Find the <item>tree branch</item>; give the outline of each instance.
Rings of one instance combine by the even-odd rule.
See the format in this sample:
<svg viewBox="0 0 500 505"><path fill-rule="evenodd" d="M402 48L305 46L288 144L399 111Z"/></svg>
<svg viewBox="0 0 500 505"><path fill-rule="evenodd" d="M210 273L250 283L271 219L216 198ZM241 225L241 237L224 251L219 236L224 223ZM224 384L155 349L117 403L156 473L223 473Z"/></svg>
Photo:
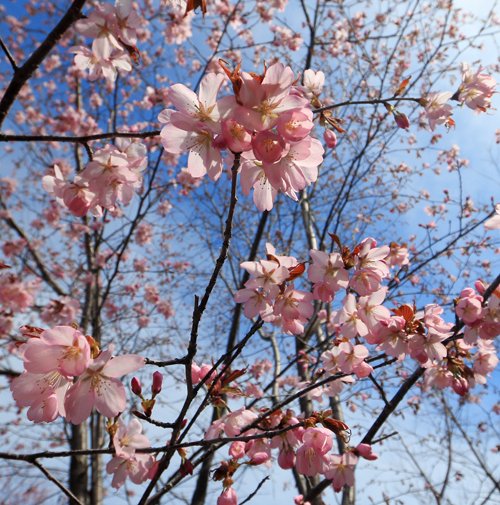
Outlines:
<svg viewBox="0 0 500 505"><path fill-rule="evenodd" d="M0 127L1 127L10 109L24 84L29 80L32 75L69 27L80 17L81 10L87 0L75 0L56 26L22 66L16 69L15 73L0 102Z"/></svg>

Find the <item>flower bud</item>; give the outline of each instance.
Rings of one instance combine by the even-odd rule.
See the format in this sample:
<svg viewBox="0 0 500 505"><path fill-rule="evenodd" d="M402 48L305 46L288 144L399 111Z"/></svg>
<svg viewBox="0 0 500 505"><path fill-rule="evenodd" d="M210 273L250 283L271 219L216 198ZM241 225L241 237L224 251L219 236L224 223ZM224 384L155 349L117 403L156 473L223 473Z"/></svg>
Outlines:
<svg viewBox="0 0 500 505"><path fill-rule="evenodd" d="M217 505L237 505L237 496L235 490L231 487L225 489L224 490L217 500Z"/></svg>
<svg viewBox="0 0 500 505"><path fill-rule="evenodd" d="M324 140L328 148L330 148L335 149L335 148L337 144L337 139L336 135L334 131L329 129L326 129L323 134Z"/></svg>
<svg viewBox="0 0 500 505"><path fill-rule="evenodd" d="M398 127L404 129L408 129L410 125L409 121L406 115L394 109L393 113L395 121Z"/></svg>
<svg viewBox="0 0 500 505"><path fill-rule="evenodd" d="M138 378L137 377L133 377L131 381L131 388L133 393L138 396L142 396L142 387L140 382Z"/></svg>
<svg viewBox="0 0 500 505"><path fill-rule="evenodd" d="M163 379L161 372L157 371L156 370L153 374L152 391L153 396L155 396L161 392Z"/></svg>
<svg viewBox="0 0 500 505"><path fill-rule="evenodd" d="M365 459L370 460L374 460L378 459L378 456L372 452L372 448L370 444L361 443L356 447L354 452Z"/></svg>

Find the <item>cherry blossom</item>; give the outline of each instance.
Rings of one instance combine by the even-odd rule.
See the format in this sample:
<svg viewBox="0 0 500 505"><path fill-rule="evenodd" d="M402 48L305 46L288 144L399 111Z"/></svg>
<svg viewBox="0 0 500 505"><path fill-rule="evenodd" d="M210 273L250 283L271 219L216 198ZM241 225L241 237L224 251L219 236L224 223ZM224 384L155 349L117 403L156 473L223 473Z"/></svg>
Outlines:
<svg viewBox="0 0 500 505"><path fill-rule="evenodd" d="M495 92L496 82L494 78L487 74L481 73L481 67L474 74L467 63L462 63L462 81L455 96L458 101L466 105L473 110L479 112L485 112L491 105L491 98Z"/></svg>
<svg viewBox="0 0 500 505"><path fill-rule="evenodd" d="M296 468L299 473L308 476L314 476L325 471L329 463L328 453L333 446L333 441L331 436L331 432L324 428L320 427L308 428L303 432L302 440L302 444L297 451L296 456Z"/></svg>
<svg viewBox="0 0 500 505"><path fill-rule="evenodd" d="M106 470L108 474L113 474L112 487L116 489L120 488L128 477L134 484L141 484L146 480L151 478L151 473L155 468L155 462L154 457L148 454L136 454L130 458L124 458L116 456L109 461L106 466Z"/></svg>
<svg viewBox="0 0 500 505"><path fill-rule="evenodd" d="M452 98L452 93L448 92L443 92L439 93L430 93L420 100L423 106L424 106L430 129L434 130L437 125L443 124L448 127L453 126L454 122L451 117L453 108L448 102Z"/></svg>
<svg viewBox="0 0 500 505"><path fill-rule="evenodd" d="M341 455L330 455L328 468L324 473L325 477L332 480L333 487L336 492L340 492L345 485L350 486L354 486L354 470L358 460L358 458L354 453L349 451Z"/></svg>
<svg viewBox="0 0 500 505"><path fill-rule="evenodd" d="M44 331L39 338L30 338L23 348L23 358L26 371L37 374L45 374L53 371L57 371L67 377L72 377L82 374L87 368L90 362L90 347L85 336L71 326L57 326L52 329Z"/></svg>
<svg viewBox="0 0 500 505"><path fill-rule="evenodd" d="M57 371L51 371L44 374L39 374L24 372L13 380L10 387L15 401L18 407L29 407L27 414L28 419L36 423L53 421L60 415L64 417L66 414L64 403L64 399L72 381Z"/></svg>
<svg viewBox="0 0 500 505"><path fill-rule="evenodd" d="M132 458L136 454L135 450L139 448L146 448L150 446L150 443L148 439L142 432L142 425L137 419L132 418L126 426L120 417L118 421L118 427L113 437L113 443L116 456L121 458L128 459Z"/></svg>
<svg viewBox="0 0 500 505"><path fill-rule="evenodd" d="M108 418L114 417L124 410L126 406L126 399L125 388L118 378L126 374L137 370L144 366L144 359L139 356L130 354L112 358L113 349L111 345L108 350L104 351L95 359L91 362L87 369L78 379L68 392L65 401L66 417L68 421L74 424L79 424L89 417L93 408Z"/></svg>

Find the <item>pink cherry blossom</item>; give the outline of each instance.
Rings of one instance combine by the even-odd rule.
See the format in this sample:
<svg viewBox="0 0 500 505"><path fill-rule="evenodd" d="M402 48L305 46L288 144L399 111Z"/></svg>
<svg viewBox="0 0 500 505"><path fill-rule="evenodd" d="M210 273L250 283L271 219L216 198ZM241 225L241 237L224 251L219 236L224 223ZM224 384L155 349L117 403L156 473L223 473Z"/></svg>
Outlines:
<svg viewBox="0 0 500 505"><path fill-rule="evenodd" d="M71 380L62 375L57 371L52 371L45 374L37 374L24 372L19 376L13 379L10 387L11 391L18 407L29 407L27 414L29 420L37 423L42 422L50 422L56 419L60 415L64 417L66 413L64 405L64 398L67 391L71 384Z"/></svg>
<svg viewBox="0 0 500 505"><path fill-rule="evenodd" d="M127 426L120 417L118 421L118 428L113 438L113 445L115 449L115 455L121 458L129 459L135 455L136 449L150 447L149 439L142 433L142 425L136 418L132 418Z"/></svg>
<svg viewBox="0 0 500 505"><path fill-rule="evenodd" d="M265 70L264 76L261 82L246 72L241 72L241 87L236 98L239 105L236 113L244 126L251 130L260 131L267 130L275 126L280 115L286 111L307 106L308 102L304 99L298 96L290 94L291 88L295 79L292 69L280 63L275 63Z"/></svg>
<svg viewBox="0 0 500 505"><path fill-rule="evenodd" d="M50 175L44 176L42 180L43 187L48 193L53 195L60 204L67 207L76 217L81 217L87 214L91 210L96 195L89 189L87 181L78 176L73 183L65 180L59 167L55 164L54 169L54 176Z"/></svg>
<svg viewBox="0 0 500 505"><path fill-rule="evenodd" d="M289 276L289 272L287 268L278 264L274 261L262 260L261 261L245 262L241 263L240 267L246 270L250 275L250 279L245 283L245 287L251 289L261 288L273 298L277 296L279 292L279 286L285 282Z"/></svg>
<svg viewBox="0 0 500 505"><path fill-rule="evenodd" d="M277 127L278 132L287 142L297 142L305 138L311 131L314 125L312 121L313 119L313 114L311 110L307 108L303 108L298 110L294 109L281 114L278 120Z"/></svg>
<svg viewBox="0 0 500 505"><path fill-rule="evenodd" d="M409 344L410 354L413 358L418 360L423 367L431 366L431 361L439 361L447 356L447 348L441 343L448 335L435 332L431 330L425 336L419 333L412 335Z"/></svg>
<svg viewBox="0 0 500 505"><path fill-rule="evenodd" d="M68 377L76 376L82 374L86 369L90 362L90 347L84 335L72 327L68 326L57 326L52 329L44 331L39 338L32 338L25 344L23 358L26 371L36 374L45 374L55 370Z"/></svg>
<svg viewBox="0 0 500 505"><path fill-rule="evenodd" d="M376 329L375 334L366 340L370 343L380 343L379 348L391 356L395 357L399 360L404 359L405 355L409 353L409 339L405 330L406 322L403 317L393 316L389 319L380 321L380 325Z"/></svg>
<svg viewBox="0 0 500 505"><path fill-rule="evenodd" d="M226 147L235 153L246 151L251 149L252 135L245 127L232 118L222 120L221 128L222 136Z"/></svg>
<svg viewBox="0 0 500 505"><path fill-rule="evenodd" d="M383 302L387 293L387 288L384 287L374 292L367 296L363 296L358 299L357 310L360 318L366 325L370 333L372 333L380 322L384 320L387 321L391 316L390 310L382 305Z"/></svg>
<svg viewBox="0 0 500 505"><path fill-rule="evenodd" d="M257 465L262 464L270 460L271 456L271 448L269 439L254 439L246 443L245 449L246 455L250 458L250 462Z"/></svg>
<svg viewBox="0 0 500 505"><path fill-rule="evenodd" d="M356 446L355 451L358 455L365 459L372 461L378 459L378 456L372 452L372 446L368 444L364 443L361 443Z"/></svg>
<svg viewBox="0 0 500 505"><path fill-rule="evenodd" d="M13 275L3 276L0 276L0 303L3 309L8 309L16 312L23 311L33 305L34 301L34 296L37 284L33 282L23 282L17 279L17 277Z"/></svg>
<svg viewBox="0 0 500 505"><path fill-rule="evenodd" d="M222 162L219 149L213 145L215 140L215 134L220 132L220 113L216 97L224 79L222 74L209 73L201 80L199 96L181 84L173 85L169 91L169 98L177 110L165 109L159 116L160 122L165 123L160 135L165 151L175 154L189 152L188 161L188 171L194 177L201 177L207 173L214 181L219 177L222 170Z"/></svg>
<svg viewBox="0 0 500 505"><path fill-rule="evenodd" d="M358 457L352 452L347 452L341 455L330 455L328 468L324 473L325 477L332 480L333 487L336 492L340 492L344 486L354 486L354 470L358 460Z"/></svg>
<svg viewBox="0 0 500 505"><path fill-rule="evenodd" d="M48 324L69 324L75 321L80 307L78 300L77 300L64 296L59 299L53 300L46 306L41 314L41 319Z"/></svg>
<svg viewBox="0 0 500 505"><path fill-rule="evenodd" d="M242 169L241 178L241 184L244 195L249 195L252 188L254 191L253 196L253 200L257 208L261 211L268 211L273 208L274 202L278 193L277 189L273 187L267 177L266 173L260 161L254 159L250 160L243 158L241 165Z"/></svg>
<svg viewBox="0 0 500 505"><path fill-rule="evenodd" d="M128 458L124 458L117 456L113 457L106 465L106 470L108 474L113 474L112 487L116 489L120 488L128 477L134 484L140 484L151 477L151 471L154 469L155 461L154 457L148 454L136 454L132 457Z"/></svg>
<svg viewBox="0 0 500 505"><path fill-rule="evenodd" d="M454 124L451 118L452 112L452 106L446 102L452 97L452 93L448 92L443 92L439 93L429 93L420 101L424 106L430 129L434 130L437 125L443 124L446 126L451 126Z"/></svg>
<svg viewBox="0 0 500 505"><path fill-rule="evenodd" d="M199 384L211 371L211 377L207 378L206 382L212 381L216 374L216 370L212 371L214 365L206 364L202 364L201 367L194 363L191 366L191 376L193 384Z"/></svg>
<svg viewBox="0 0 500 505"><path fill-rule="evenodd" d="M132 66L128 54L122 51L113 51L113 53L107 56L95 52L85 47L79 46L72 49L75 54L74 61L76 68L83 72L88 71L87 77L90 81L94 81L98 79L102 76L109 82L114 82L118 75L119 71L128 72L132 70Z"/></svg>
<svg viewBox="0 0 500 505"><path fill-rule="evenodd" d="M244 313L247 318L252 319L259 315L264 319L268 318L272 313L273 309L271 301L263 291L259 289L249 289L246 288L239 290L235 293L234 300L238 303L244 303Z"/></svg>
<svg viewBox="0 0 500 505"><path fill-rule="evenodd" d="M335 318L335 322L340 325L342 335L348 338L353 338L357 336L365 337L368 333L368 328L361 318L360 314L358 312L356 300L353 294L349 293L344 299L342 309L338 311Z"/></svg>
<svg viewBox="0 0 500 505"><path fill-rule="evenodd" d="M310 281L314 283L314 297L325 302L331 302L336 292L342 288L347 288L349 281L349 277L343 261L339 253L334 253L328 254L322 251L311 250L310 253L313 262L308 270L308 277Z"/></svg>
<svg viewBox="0 0 500 505"><path fill-rule="evenodd" d="M493 77L487 74L481 73L481 68L478 69L475 74L470 70L469 64L462 63L462 82L459 87L457 94L457 100L466 105L473 110L479 112L484 112L491 107L491 98L494 94L497 83Z"/></svg>
<svg viewBox="0 0 500 505"><path fill-rule="evenodd" d="M277 297L274 306L274 314L281 317L281 326L284 331L291 334L301 334L304 330L304 325L312 315L314 311L312 303L312 295L306 292L294 289L293 285L289 285L284 292Z"/></svg>
<svg viewBox="0 0 500 505"><path fill-rule="evenodd" d="M253 136L252 141L252 146L254 155L259 161L267 163L274 163L280 160L287 152L286 145L282 138L277 134L270 131L262 131Z"/></svg>
<svg viewBox="0 0 500 505"><path fill-rule="evenodd" d="M114 417L126 409L126 395L124 386L117 378L137 370L144 366L144 358L130 354L112 358L113 346L108 350L104 351L94 360L90 364L83 374L67 393L65 401L66 417L68 421L74 424L79 424L89 417L94 406L102 414L107 417Z"/></svg>
<svg viewBox="0 0 500 505"><path fill-rule="evenodd" d="M308 476L314 476L323 473L328 464L328 459L327 454L333 446L332 436L330 431L320 426L315 428L309 428L305 429L302 439L303 443L301 447L297 450L296 457L296 468L299 473Z"/></svg>
<svg viewBox="0 0 500 505"><path fill-rule="evenodd" d="M460 294L460 296L455 308L457 316L463 320L467 324L472 324L483 318L483 311L482 304L483 298L479 295L471 288L465 288Z"/></svg>
<svg viewBox="0 0 500 505"><path fill-rule="evenodd" d="M252 424L258 417L256 413L243 407L227 415L223 419L223 427L225 434L229 437L234 437L240 435L242 429Z"/></svg>
<svg viewBox="0 0 500 505"><path fill-rule="evenodd" d="M409 258L408 248L404 246L400 246L396 243L392 242L389 247L390 247L390 251L388 256L386 257L386 261L388 265L392 268L397 266L400 267L406 266L410 263Z"/></svg>

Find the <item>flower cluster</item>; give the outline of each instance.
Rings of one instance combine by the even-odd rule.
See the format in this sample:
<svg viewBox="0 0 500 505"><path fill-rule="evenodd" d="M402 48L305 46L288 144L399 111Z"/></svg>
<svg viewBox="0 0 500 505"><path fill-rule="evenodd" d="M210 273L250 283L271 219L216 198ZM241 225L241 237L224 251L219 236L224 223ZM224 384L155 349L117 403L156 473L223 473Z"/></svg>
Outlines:
<svg viewBox="0 0 500 505"><path fill-rule="evenodd" d="M426 370L426 387L433 386L440 388L451 387L458 395L464 395L477 384L486 384L486 378L496 367L499 361L494 344L494 338L500 334L500 289L495 290L485 305L483 295L487 287L479 280L475 286L477 291L471 288L464 288L456 301L455 308L456 315L462 320L465 325L463 340L458 340L452 343L442 360L433 367Z"/></svg>
<svg viewBox="0 0 500 505"><path fill-rule="evenodd" d="M450 339L456 333L454 325L442 319L444 309L436 304L428 304L420 311L406 303L390 310L383 305L388 289L381 283L389 277L391 268L409 265L408 248L394 244L378 247L374 239L368 237L351 250L340 243L338 237L331 236L341 252L327 253L315 250L309 251L312 259L306 274L312 285L312 293L295 289L293 281L306 271L305 264L290 256L278 256L271 245L267 244L267 260L244 262L240 265L250 274L250 278L235 295L236 302L244 304L244 314L249 318L259 317L280 327L285 333L301 334L314 312L313 299L330 304L341 289L346 293L338 308L329 311L329 316L318 314L331 334L331 346L321 354L322 370L332 376L338 374L345 376L314 392L317 398L324 393L330 396L338 394L345 383L354 383L356 378L368 377L374 370L367 361L370 351L365 344L374 346L375 351L382 352L401 361L408 355L426 370L426 383L440 387L451 386L462 395L477 383L483 384L498 362L492 341L500 332L500 293L495 291L485 306L482 294L487 290L482 282L476 282L476 290L465 288L456 302L456 315L465 325L463 340ZM466 363L467 359L475 362L469 367Z"/></svg>
<svg viewBox="0 0 500 505"><path fill-rule="evenodd" d="M94 408L106 417L113 418L126 409L126 395L124 386L118 378L143 367L144 359L137 355L126 355L113 357L113 345L104 351L99 351L95 342L91 337L86 337L78 330L69 326L57 326L48 330L26 327L24 333L28 339L19 349L19 353L23 360L25 371L11 382L11 390L18 407L29 407L27 415L32 422L50 422L61 416L73 424L80 424L88 418Z"/></svg>
<svg viewBox="0 0 500 505"><path fill-rule="evenodd" d="M222 151L226 149L232 153L241 155L241 182L244 193L249 194L254 189L254 201L259 210L270 210L279 191L297 201L297 193L316 180L324 151L320 142L310 136L313 125L313 116L309 100L303 90L294 84L296 79L291 68L279 63L273 64L260 75L240 71L239 66L232 71L221 63L232 83L234 94L217 100L217 95L225 80L223 74L210 73L203 78L198 95L180 83L170 87L168 97L176 109L165 109L159 116L159 121L165 124L161 132L161 139L166 151L173 154L188 154L187 168L192 177L199 178L207 174L216 181L223 171Z"/></svg>
<svg viewBox="0 0 500 505"><path fill-rule="evenodd" d="M250 278L245 284L245 288L238 291L235 295L236 302L245 304L244 313L249 319L258 315L265 321L281 326L284 332L292 334L298 334L304 332L304 325L312 315L314 311L313 304L313 296L309 293L294 288L293 280L305 267L292 257L276 255L274 248L270 244L266 245L268 260L245 262L240 265L250 274Z"/></svg>
<svg viewBox="0 0 500 505"><path fill-rule="evenodd" d="M255 435L259 437L248 441L233 441L228 451L231 458L230 462L223 462L215 472L216 480L224 480L227 489L232 481L229 479L241 464L242 458L248 458L248 464L255 465L267 464L271 461L273 448L278 450L277 463L283 469L295 469L303 475L311 477L322 475L332 480L334 491L339 492L345 485L354 486L354 469L360 456L370 461L377 459L369 444L360 444L354 448L350 448L342 455L331 454L334 433L342 435L349 431L348 426L330 417L332 411L316 412L308 419L302 419L294 414L292 410L283 411L277 410L267 414L262 420L256 412L242 407L212 423L204 437L209 440L224 435L228 437L249 436ZM279 434L268 437L261 437L268 431L279 432ZM250 427L258 422L259 428ZM235 495L233 503L237 503Z"/></svg>
<svg viewBox="0 0 500 505"><path fill-rule="evenodd" d="M52 300L45 307L40 316L45 323L50 324L68 325L74 322L80 307L78 300L63 295L60 299Z"/></svg>
<svg viewBox="0 0 500 505"><path fill-rule="evenodd" d="M90 212L98 216L102 215L103 208L113 212L117 211L119 202L126 205L130 202L135 193L142 188L142 173L147 165L147 154L146 147L141 143L124 139L117 139L116 145L110 144L95 152L92 159L80 173L74 177L73 182L66 180L59 166L54 165L54 175L46 175L43 179L43 186L46 191L54 196L59 203L67 208L76 216L81 217Z"/></svg>
<svg viewBox="0 0 500 505"><path fill-rule="evenodd" d="M87 18L78 21L75 26L77 31L81 34L94 39L91 50L86 47L80 46L74 48L76 67L82 71L89 70L89 80L97 80L102 74L108 82L113 82L116 78L119 71L132 71L131 59L138 59L138 51L135 46L137 42L137 30L142 24L142 20L133 8L132 0L116 0L114 5L97 3L94 9Z"/></svg>
<svg viewBox="0 0 500 505"><path fill-rule="evenodd" d="M453 107L448 100L454 100L466 105L471 109L477 112L484 112L491 107L491 99L494 93L497 84L494 78L487 74L482 73L480 68L473 74L468 64L462 63L462 81L456 93L446 92L430 93L420 99L420 103L424 108L430 129L434 130L436 126L442 124L449 128L456 124L452 118Z"/></svg>
<svg viewBox="0 0 500 505"><path fill-rule="evenodd" d="M0 338L6 337L13 328L15 314L19 312L23 312L33 305L34 301L34 295L39 285L38 281L22 281L16 275L10 274L5 275L0 275ZM3 268L9 268L7 265Z"/></svg>

